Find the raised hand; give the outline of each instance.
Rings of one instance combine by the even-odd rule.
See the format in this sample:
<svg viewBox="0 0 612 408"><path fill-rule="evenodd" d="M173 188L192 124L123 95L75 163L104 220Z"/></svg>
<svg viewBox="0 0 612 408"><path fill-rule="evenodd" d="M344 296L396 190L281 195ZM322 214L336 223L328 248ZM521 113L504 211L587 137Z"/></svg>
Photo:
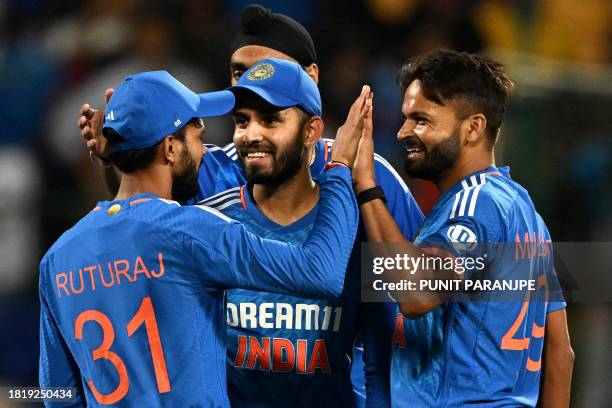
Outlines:
<svg viewBox="0 0 612 408"><path fill-rule="evenodd" d="M82 105L78 125L81 130L81 136L85 139L87 146L92 153L102 159L106 159L108 155L109 151L107 140L102 136L103 118L103 111L92 108L89 104L86 103ZM105 98L107 104L114 91L114 89L110 88L105 91Z"/></svg>
<svg viewBox="0 0 612 408"><path fill-rule="evenodd" d="M341 162L353 168L364 126L364 121L368 113L372 108L372 94L369 86L364 85L360 94L352 105L347 116L345 123L338 129L334 143L332 147L331 156L332 161Z"/></svg>
<svg viewBox="0 0 612 408"><path fill-rule="evenodd" d="M356 194L376 186L376 182L374 170L374 153L373 130L373 92L371 93L372 101L372 108L368 111L364 120L362 134L352 172L353 182Z"/></svg>

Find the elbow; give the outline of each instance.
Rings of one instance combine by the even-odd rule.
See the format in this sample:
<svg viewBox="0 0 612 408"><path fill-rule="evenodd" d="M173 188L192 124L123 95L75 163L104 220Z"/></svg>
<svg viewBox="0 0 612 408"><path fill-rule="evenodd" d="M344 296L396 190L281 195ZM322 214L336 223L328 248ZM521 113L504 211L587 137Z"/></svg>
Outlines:
<svg viewBox="0 0 612 408"><path fill-rule="evenodd" d="M311 297L321 299L330 299L339 297L342 293L343 289L343 283L338 284L327 279L325 280L321 280L320 284L317 285L308 296Z"/></svg>
<svg viewBox="0 0 612 408"><path fill-rule="evenodd" d="M575 358L575 353L573 349L570 344L568 344L565 353L565 359L568 365L568 366L573 367L574 362Z"/></svg>
<svg viewBox="0 0 612 408"><path fill-rule="evenodd" d="M565 343L567 344L560 345L554 348L546 346L552 348L547 354L547 360L551 362L552 365L556 367L560 370L566 370L570 371L572 370L575 358L575 354L569 342Z"/></svg>
<svg viewBox="0 0 612 408"><path fill-rule="evenodd" d="M575 354L568 337L566 342L565 340L562 345L559 346L555 354L555 358L560 361L564 362L564 366L572 368L575 358Z"/></svg>
<svg viewBox="0 0 612 408"><path fill-rule="evenodd" d="M332 280L328 279L323 279L321 287L326 298L335 298L339 297L342 293L344 289L344 284L345 276L343 272L333 279Z"/></svg>
<svg viewBox="0 0 612 408"><path fill-rule="evenodd" d="M409 319L414 320L421 318L435 308L438 304L434 302L399 302L399 308L402 314Z"/></svg>
<svg viewBox="0 0 612 408"><path fill-rule="evenodd" d="M315 262L311 262L309 270L314 271L312 275L312 285L307 295L314 298L325 299L337 298L341 295L344 289L344 284L346 267L342 268L336 268ZM326 273L322 271L328 271L332 273Z"/></svg>

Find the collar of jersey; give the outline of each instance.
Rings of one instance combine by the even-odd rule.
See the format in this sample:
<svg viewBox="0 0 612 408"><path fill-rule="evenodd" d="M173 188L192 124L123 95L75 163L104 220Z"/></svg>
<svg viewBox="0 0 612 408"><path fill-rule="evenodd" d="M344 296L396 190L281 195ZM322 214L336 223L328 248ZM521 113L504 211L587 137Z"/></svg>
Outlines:
<svg viewBox="0 0 612 408"><path fill-rule="evenodd" d="M134 204L150 200L151 199L159 199L159 197L153 194L147 193L138 194L124 199L119 200L107 201L98 202L97 206L101 208L107 208L113 205L118 204L122 206L122 207L127 206L127 207L131 206L131 203L135 203Z"/></svg>
<svg viewBox="0 0 612 408"><path fill-rule="evenodd" d="M489 174L495 176L500 176L510 178L510 170L509 166L499 168L492 166L486 168L472 173L468 175L451 186L443 195L447 197L450 196L454 196L456 193L464 188L462 184L463 181L467 181L468 187L472 187L471 177L479 175L483 173Z"/></svg>
<svg viewBox="0 0 612 408"><path fill-rule="evenodd" d="M270 231L280 231L288 233L300 230L310 225L314 224L319 208L319 203L304 216L291 224L284 226L277 223L269 219L257 206L251 196L248 185L244 185L244 190L245 211L260 225Z"/></svg>

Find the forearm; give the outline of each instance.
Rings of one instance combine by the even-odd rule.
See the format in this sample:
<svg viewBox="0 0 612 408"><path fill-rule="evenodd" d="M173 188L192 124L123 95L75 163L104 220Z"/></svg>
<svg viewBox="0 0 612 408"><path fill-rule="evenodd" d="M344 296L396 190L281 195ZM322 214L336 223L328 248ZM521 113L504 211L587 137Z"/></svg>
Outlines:
<svg viewBox="0 0 612 408"><path fill-rule="evenodd" d="M360 208L362 221L366 231L368 242L373 243L405 243L409 242L403 235L394 219L387 209L383 201L379 199L375 199L364 204Z"/></svg>
<svg viewBox="0 0 612 408"><path fill-rule="evenodd" d="M546 353L545 364L543 378L542 391L541 389L543 407L550 408L562 408L569 407L570 401L571 380L573 365L573 352L571 353Z"/></svg>
<svg viewBox="0 0 612 408"><path fill-rule="evenodd" d="M411 258L420 258L423 253L411 242L404 237L382 200L376 199L361 205L360 210L363 223L368 238L368 242L378 244L402 244L400 250ZM443 301L443 297L433 292L421 293L415 291L403 292L391 292L392 296L397 300L400 310L406 317L414 319L420 317L439 305ZM440 279L455 278L454 273L449 277L444 273L420 268L412 274L404 270L388 270L385 282L400 282L404 280L412 280L417 284L422 279ZM397 251L393 251L391 246L380 246L374 249L378 252L382 251L382 256L393 257Z"/></svg>
<svg viewBox="0 0 612 408"><path fill-rule="evenodd" d="M331 275L321 282L322 286L331 286L334 277L339 278L335 289L330 287L327 289L337 297L342 292L347 265L354 244L357 231L359 214L352 188L349 169L340 168L327 170L322 178L320 176L320 208L312 232L303 247L306 260L313 265L314 271L326 271Z"/></svg>

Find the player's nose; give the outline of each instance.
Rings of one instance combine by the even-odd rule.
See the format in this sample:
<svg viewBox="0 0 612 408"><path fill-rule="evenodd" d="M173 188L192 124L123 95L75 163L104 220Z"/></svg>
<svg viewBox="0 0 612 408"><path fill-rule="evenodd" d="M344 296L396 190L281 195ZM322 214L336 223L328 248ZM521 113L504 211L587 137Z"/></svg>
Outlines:
<svg viewBox="0 0 612 408"><path fill-rule="evenodd" d="M257 143L263 141L263 136L261 130L255 123L249 123L243 134L243 142L247 144Z"/></svg>
<svg viewBox="0 0 612 408"><path fill-rule="evenodd" d="M414 127L411 123L413 122L409 120L405 120L401 127L398 131L397 136L398 141L403 141L408 138L414 136Z"/></svg>

